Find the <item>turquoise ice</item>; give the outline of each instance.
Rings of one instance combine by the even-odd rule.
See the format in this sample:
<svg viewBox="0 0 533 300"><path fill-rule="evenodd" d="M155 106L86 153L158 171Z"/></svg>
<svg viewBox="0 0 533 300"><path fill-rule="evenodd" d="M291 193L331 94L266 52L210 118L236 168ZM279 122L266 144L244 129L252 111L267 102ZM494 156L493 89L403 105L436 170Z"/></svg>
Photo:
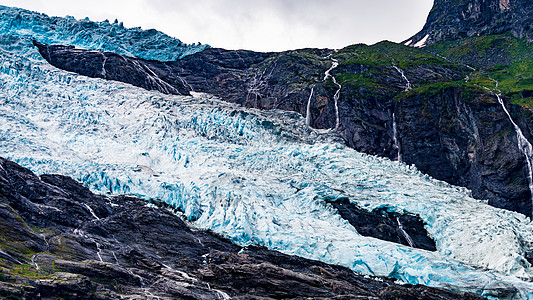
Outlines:
<svg viewBox="0 0 533 300"><path fill-rule="evenodd" d="M31 46L31 41L34 39L42 43L72 45L80 48L106 51L147 59L163 61L173 61L204 50L210 46L199 44L186 44L157 30L143 30L139 27L133 28L126 28L116 20L112 23L108 21L94 22L87 19L77 20L72 17L60 18L17 8L0 6L0 48L10 51L15 51L25 53L36 59L40 58L35 48Z"/></svg>
<svg viewBox="0 0 533 300"><path fill-rule="evenodd" d="M228 237L241 246L257 244L286 253L345 266L359 273L393 277L405 282L473 292L490 297L521 299L533 299L533 270L525 255L533 250L533 226L528 218L520 214L495 208L471 197L469 191L435 180L404 164L360 153L345 146L334 131L317 131L306 126L304 118L293 112L253 110L232 105L205 94L195 94L191 97L166 95L115 82L89 78L54 68L41 59L26 56L28 49L13 47L0 49L0 155L13 160L39 174L58 173L71 176L98 193L114 195L129 194L145 199L159 199L180 209L193 226L209 229ZM343 197L368 210L380 207L395 211L419 214L426 224L426 229L436 242L438 252L431 252L362 236L324 200Z"/></svg>

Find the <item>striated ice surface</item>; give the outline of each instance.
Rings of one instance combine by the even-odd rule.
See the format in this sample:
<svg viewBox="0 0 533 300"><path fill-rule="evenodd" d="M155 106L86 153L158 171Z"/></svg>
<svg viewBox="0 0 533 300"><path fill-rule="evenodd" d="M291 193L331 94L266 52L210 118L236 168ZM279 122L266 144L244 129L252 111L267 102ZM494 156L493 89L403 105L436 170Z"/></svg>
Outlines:
<svg viewBox="0 0 533 300"><path fill-rule="evenodd" d="M139 28L126 28L116 20L112 23L107 21L99 22L93 22L88 19L78 20L70 16L64 18L58 17L52 17L39 13L17 8L6 7L0 5L0 48L10 51L24 52L36 59L40 59L35 48L31 44L32 39L47 44L63 44L72 45L80 48L107 51L147 59L163 61L173 61L204 50L210 46L198 44L187 45L176 39L154 29L146 30Z"/></svg>
<svg viewBox="0 0 533 300"><path fill-rule="evenodd" d="M533 250L533 224L521 214L498 209L471 198L468 191L433 179L406 165L359 153L343 145L333 132L322 132L308 128L300 114L279 111L260 111L238 107L199 93L191 97L163 95L120 83L88 78L54 68L41 60L34 60L12 52L0 51L0 155L13 160L37 173L58 173L72 176L97 192L107 194L130 194L146 199L160 199L184 211L184 215L197 227L211 229L228 237L240 245L257 244L286 253L346 266L361 274L390 276L405 282L473 292L490 297L517 299L533 299L532 267L525 259L526 252ZM385 206L392 211L418 213L426 224L426 229L435 240L438 252L430 252L359 235L324 199L334 199L344 197L367 210Z"/></svg>
<svg viewBox="0 0 533 300"><path fill-rule="evenodd" d="M45 63L31 44L31 38L46 43L70 44L82 48L104 50L147 59L174 60L205 49L205 45L186 45L155 30L127 29L117 22L113 23L52 17L19 9L0 7L0 155L13 160L37 173L59 173L71 176L97 192L107 194L130 194L146 199L160 199L180 209L195 226L221 233L241 245L258 244L287 253L345 266L361 274L390 276L406 282L474 292L488 297L515 299L533 299L533 271L525 256L533 250L533 224L522 215L494 208L471 198L467 190L451 186L423 175L412 167L359 153L344 146L334 132L312 130L305 125L305 120L296 113L276 111L264 112L237 107L203 94L196 94L192 97L162 95L123 84L88 78L56 69ZM343 197L368 210L380 207L393 211L419 214L437 245L438 252L430 252L359 235L325 200Z"/></svg>

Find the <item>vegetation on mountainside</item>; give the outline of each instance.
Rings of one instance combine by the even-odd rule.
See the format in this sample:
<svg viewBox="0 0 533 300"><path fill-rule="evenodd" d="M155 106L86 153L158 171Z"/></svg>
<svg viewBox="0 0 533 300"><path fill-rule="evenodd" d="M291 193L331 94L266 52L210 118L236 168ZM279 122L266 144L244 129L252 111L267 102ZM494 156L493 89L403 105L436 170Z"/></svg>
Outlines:
<svg viewBox="0 0 533 300"><path fill-rule="evenodd" d="M352 94L358 94L363 90L367 91L364 95L377 97L394 95L396 101L418 94L424 97L431 97L445 89L452 87L459 89L465 98L472 100L477 95L488 94L497 90L510 98L510 103L530 108L533 108L533 45L529 45L525 40L516 38L507 34L467 38L462 40L437 43L424 48L414 48L386 41L369 46L362 44L353 45L340 50L333 55L339 62L339 67L333 71L339 83ZM440 67L464 70L465 78L460 80L442 80L423 82L418 81L410 92L399 92L387 81L392 75L397 76L390 68L394 65L407 72L423 66ZM375 89L371 94L370 89Z"/></svg>
<svg viewBox="0 0 533 300"><path fill-rule="evenodd" d="M470 76L470 82L476 85L493 89L496 87L495 82L499 83L498 88L503 94L511 97L511 103L529 108L533 107L533 45L527 43L526 39L519 39L507 34L467 38L462 40L437 43L428 47L428 50L440 54L457 63L469 64L476 69Z"/></svg>
<svg viewBox="0 0 533 300"><path fill-rule="evenodd" d="M398 67L411 77L411 81L418 81L413 87L415 90L428 84L434 85L440 83L445 85L452 80L443 76L436 76L427 80L417 74L433 69L438 74L437 68L464 71L465 67L456 63L450 62L439 56L420 48L415 48L387 41L384 41L371 46L360 44L349 46L336 52L333 57L339 61L339 66L332 72L343 89L343 93L355 98L364 97L381 98L385 100L390 100L400 94L404 94L403 90L406 83L399 73L394 67ZM423 88L420 92L425 92Z"/></svg>
<svg viewBox="0 0 533 300"><path fill-rule="evenodd" d="M395 65L403 69L409 68L422 65L450 65L445 60L437 56L422 49L410 47L388 41L384 41L370 46L362 44L358 44L346 47L335 54L335 58L339 59L340 65L358 64L362 64L372 68Z"/></svg>

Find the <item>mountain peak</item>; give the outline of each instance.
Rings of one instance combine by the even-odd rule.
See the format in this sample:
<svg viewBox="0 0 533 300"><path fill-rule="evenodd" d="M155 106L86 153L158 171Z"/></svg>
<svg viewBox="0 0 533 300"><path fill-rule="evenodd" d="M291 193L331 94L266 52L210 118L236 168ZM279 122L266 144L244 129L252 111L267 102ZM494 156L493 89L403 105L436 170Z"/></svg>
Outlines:
<svg viewBox="0 0 533 300"><path fill-rule="evenodd" d="M529 0L435 0L434 5L422 30L411 38L403 42L407 45L414 45L421 46L443 41L455 40L467 37L496 34L509 33L518 38L525 38L529 41L533 41L533 2Z"/></svg>

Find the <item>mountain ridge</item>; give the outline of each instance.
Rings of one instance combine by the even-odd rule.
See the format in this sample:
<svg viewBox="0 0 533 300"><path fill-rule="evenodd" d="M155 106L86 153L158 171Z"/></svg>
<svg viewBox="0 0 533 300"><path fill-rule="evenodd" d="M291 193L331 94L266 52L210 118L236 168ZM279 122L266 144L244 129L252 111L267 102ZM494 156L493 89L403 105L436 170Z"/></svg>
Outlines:
<svg viewBox="0 0 533 300"><path fill-rule="evenodd" d="M529 43L533 42L533 2L526 0L435 0L434 5L422 30L407 40L401 43L408 45L428 45L440 42L456 40L468 37L508 33L519 39L527 39Z"/></svg>

